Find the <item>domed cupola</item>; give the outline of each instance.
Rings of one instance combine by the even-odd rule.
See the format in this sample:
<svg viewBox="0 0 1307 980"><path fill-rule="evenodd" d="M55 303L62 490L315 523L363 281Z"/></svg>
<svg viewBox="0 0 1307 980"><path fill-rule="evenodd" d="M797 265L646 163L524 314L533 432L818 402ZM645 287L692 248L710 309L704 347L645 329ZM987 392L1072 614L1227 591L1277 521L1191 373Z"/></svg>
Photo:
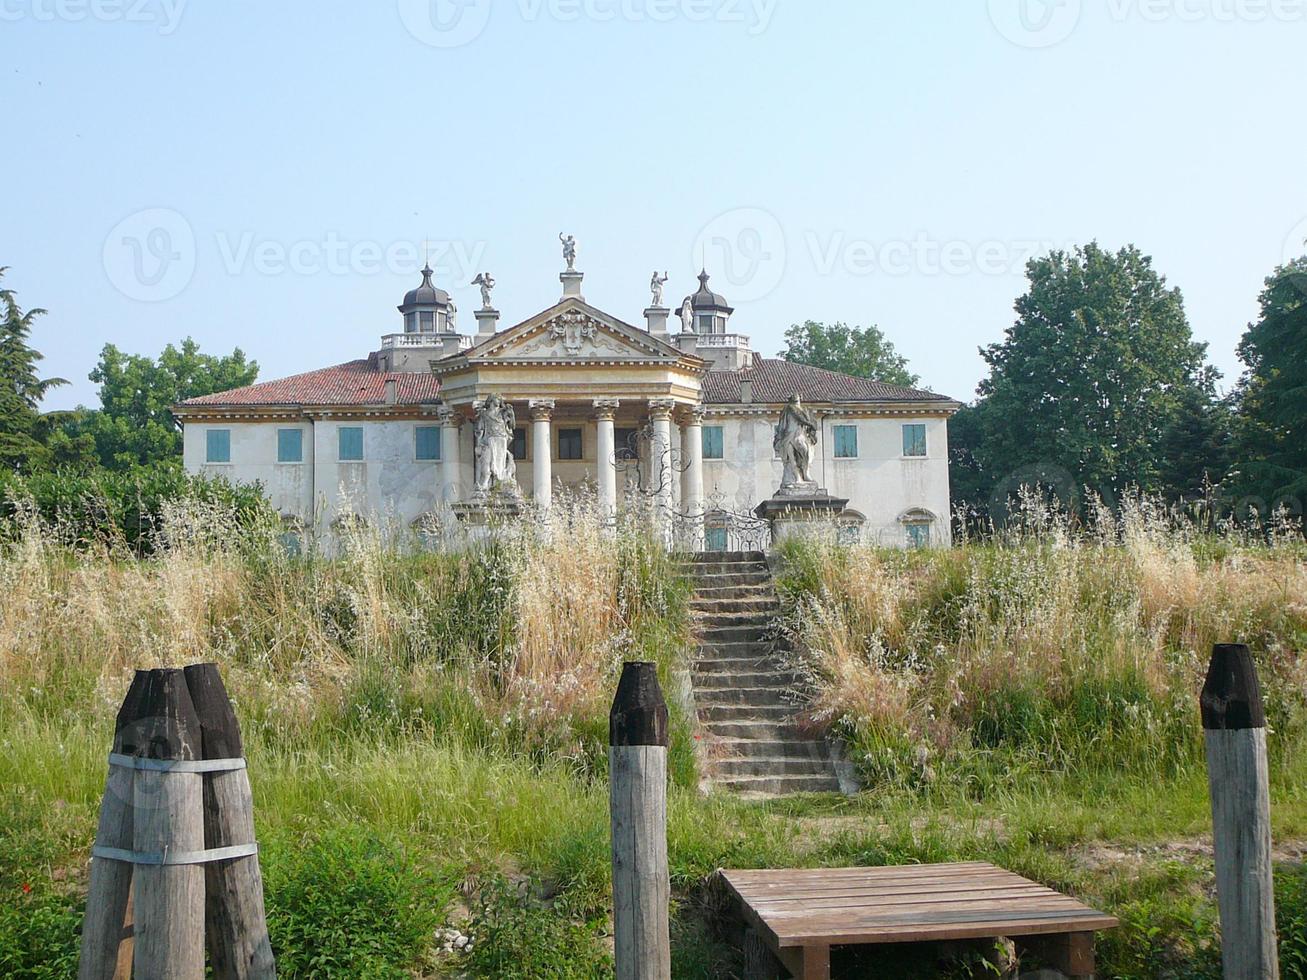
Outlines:
<svg viewBox="0 0 1307 980"><path fill-rule="evenodd" d="M722 295L714 292L708 286L710 275L704 269L698 276L700 284L699 290L687 298L693 308L696 333L701 335L726 333L729 319L734 310Z"/></svg>
<svg viewBox="0 0 1307 980"><path fill-rule="evenodd" d="M422 283L405 295L403 302L398 308L404 318L404 333L409 334L443 334L453 332L456 328L454 322L455 309L447 292L433 285L432 280L433 271L427 263L422 270Z"/></svg>

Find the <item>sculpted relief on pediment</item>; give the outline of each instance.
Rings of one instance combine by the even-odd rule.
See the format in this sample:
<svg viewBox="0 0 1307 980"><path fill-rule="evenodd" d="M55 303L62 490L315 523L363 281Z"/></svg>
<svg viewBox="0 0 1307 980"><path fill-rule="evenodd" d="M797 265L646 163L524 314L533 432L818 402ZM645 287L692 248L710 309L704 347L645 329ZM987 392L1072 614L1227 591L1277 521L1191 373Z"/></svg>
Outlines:
<svg viewBox="0 0 1307 980"><path fill-rule="evenodd" d="M570 312L561 314L545 323L542 329L521 342L498 352L496 356L504 358L561 358L650 357L650 352L639 348L606 330L599 321L581 312Z"/></svg>

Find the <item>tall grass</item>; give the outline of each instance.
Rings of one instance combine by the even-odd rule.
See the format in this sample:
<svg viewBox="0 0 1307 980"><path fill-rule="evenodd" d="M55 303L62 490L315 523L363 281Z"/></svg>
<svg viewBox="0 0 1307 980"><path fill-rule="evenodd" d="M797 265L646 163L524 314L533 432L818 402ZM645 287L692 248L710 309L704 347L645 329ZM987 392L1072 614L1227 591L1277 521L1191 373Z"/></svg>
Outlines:
<svg viewBox="0 0 1307 980"><path fill-rule="evenodd" d="M1133 775L1161 778L1200 759L1197 699L1213 643L1249 642L1258 654L1279 761L1307 742L1307 559L1300 537L1286 536L1264 544L1210 536L1145 501L1133 500L1117 516L1101 513L1089 531L1049 512L1031 514L992 540L947 550L900 552L808 542L789 545L779 583L785 602L784 626L816 691L812 715L847 736L868 782L928 785L941 781L965 785L974 793L992 792L1022 773L1085 774L1128 767Z"/></svg>

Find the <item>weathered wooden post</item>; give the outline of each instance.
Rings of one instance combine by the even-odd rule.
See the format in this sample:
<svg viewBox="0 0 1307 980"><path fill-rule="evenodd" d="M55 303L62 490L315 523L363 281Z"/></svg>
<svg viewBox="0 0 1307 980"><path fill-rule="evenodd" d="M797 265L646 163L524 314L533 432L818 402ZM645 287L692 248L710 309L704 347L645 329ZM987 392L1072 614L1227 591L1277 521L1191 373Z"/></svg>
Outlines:
<svg viewBox="0 0 1307 980"><path fill-rule="evenodd" d="M215 762L225 761L232 766L203 774L204 846L211 851L252 846L255 841L252 792L243 759L243 746L239 726L216 664L202 664L185 667L185 678L201 727L203 760ZM205 911L207 944L215 980L269 980L277 975L266 923L261 874L257 852L205 863Z"/></svg>
<svg viewBox="0 0 1307 980"><path fill-rule="evenodd" d="M1221 924L1224 980L1279 980L1275 924L1266 722L1255 664L1247 645L1217 645L1214 651L1200 699L1209 773L1218 900Z"/></svg>
<svg viewBox="0 0 1307 980"><path fill-rule="evenodd" d="M125 980L129 977L203 980L206 930L217 980L274 980L275 972L265 918L254 834L251 797L238 726L215 664L187 668L138 671L118 716L106 792L93 857L78 980Z"/></svg>
<svg viewBox="0 0 1307 980"><path fill-rule="evenodd" d="M616 974L617 980L670 980L670 885L666 833L668 712L657 678L655 663L627 663L624 668L610 714L610 797Z"/></svg>
<svg viewBox="0 0 1307 980"><path fill-rule="evenodd" d="M130 900L133 866L123 861L94 857L91 865L78 976L80 980L126 980L130 977L133 947L131 923ZM127 851L133 846L133 770L111 765L108 773L96 838L97 845ZM112 752L117 755L124 754L124 739L132 737L129 730L137 722L147 672L137 671L117 716Z"/></svg>

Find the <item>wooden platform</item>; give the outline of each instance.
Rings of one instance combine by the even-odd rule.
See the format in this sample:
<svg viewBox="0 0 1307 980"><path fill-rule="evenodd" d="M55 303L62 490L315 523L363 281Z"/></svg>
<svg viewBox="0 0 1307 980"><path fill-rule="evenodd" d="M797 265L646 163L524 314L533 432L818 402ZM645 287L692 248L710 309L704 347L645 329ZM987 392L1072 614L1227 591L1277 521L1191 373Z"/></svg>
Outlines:
<svg viewBox="0 0 1307 980"><path fill-rule="evenodd" d="M1118 920L1027 879L986 863L973 862L935 865L869 868L722 872L723 879L738 900L747 923L763 946L799 980L824 980L830 976L830 947L1006 937L1034 950L1070 977L1092 977L1094 931L1117 927Z"/></svg>

